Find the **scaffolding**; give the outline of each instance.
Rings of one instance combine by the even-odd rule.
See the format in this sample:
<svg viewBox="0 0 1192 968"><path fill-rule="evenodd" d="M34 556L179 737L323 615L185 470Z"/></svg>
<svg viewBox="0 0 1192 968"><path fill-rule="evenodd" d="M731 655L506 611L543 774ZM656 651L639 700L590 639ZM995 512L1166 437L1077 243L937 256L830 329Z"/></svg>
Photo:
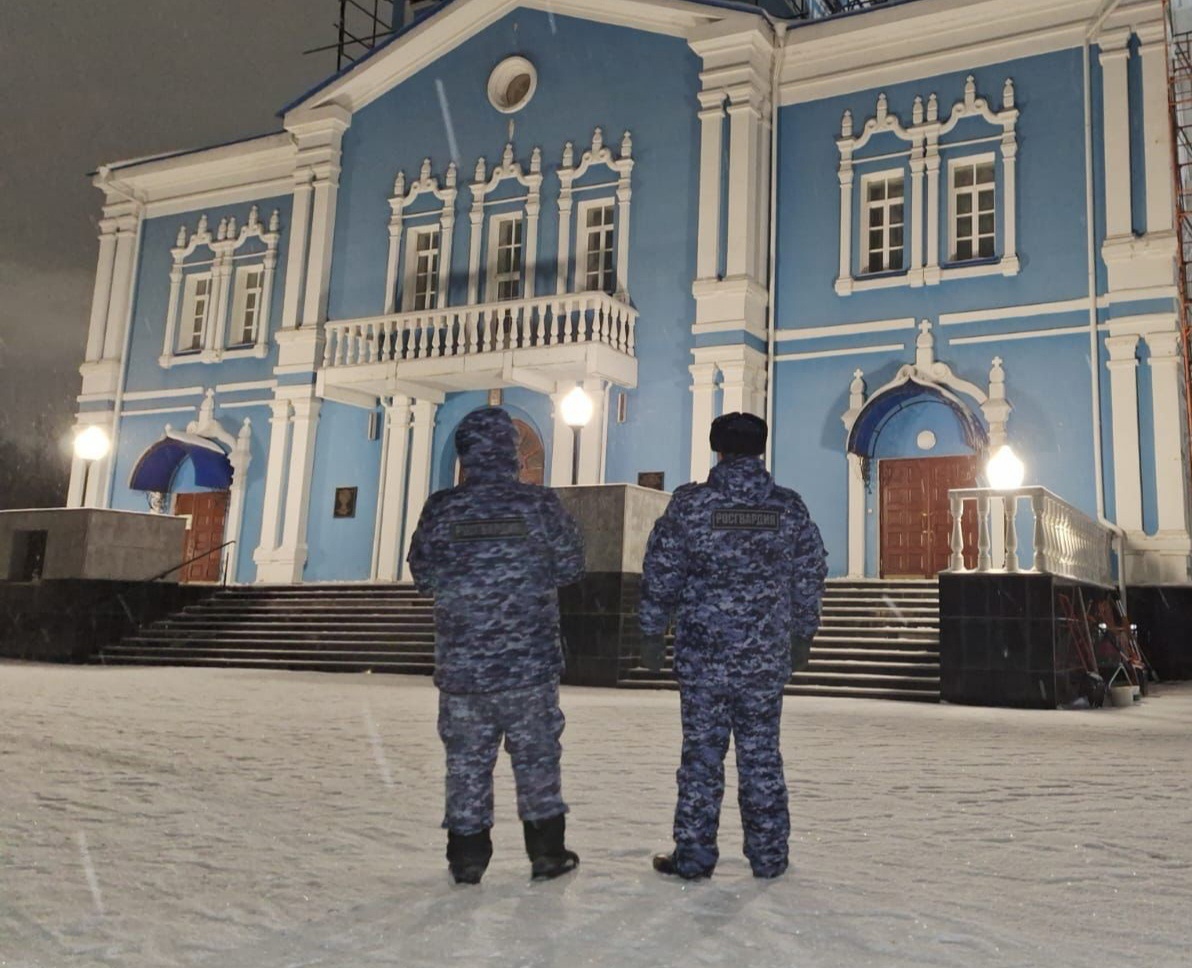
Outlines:
<svg viewBox="0 0 1192 968"><path fill-rule="evenodd" d="M1189 437L1187 457L1192 462L1192 30L1180 30L1173 0L1164 0L1167 27L1170 119L1172 135L1175 213L1178 242L1178 277L1180 310L1179 314L1183 359L1185 420Z"/></svg>
<svg viewBox="0 0 1192 968"><path fill-rule="evenodd" d="M339 11L338 19L335 24L337 31L337 42L304 51L305 55L332 50L337 52L337 71L341 71L367 54L392 33L396 20L395 13L400 15L404 8L404 0L337 0Z"/></svg>

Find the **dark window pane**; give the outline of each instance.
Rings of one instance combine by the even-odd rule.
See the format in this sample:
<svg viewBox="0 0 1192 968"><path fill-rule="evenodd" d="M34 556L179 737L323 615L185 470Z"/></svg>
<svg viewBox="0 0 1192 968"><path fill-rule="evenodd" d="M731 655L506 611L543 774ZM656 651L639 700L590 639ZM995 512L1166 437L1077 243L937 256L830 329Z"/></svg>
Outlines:
<svg viewBox="0 0 1192 968"><path fill-rule="evenodd" d="M868 199L871 201L885 200L885 182L871 182L868 188Z"/></svg>
<svg viewBox="0 0 1192 968"><path fill-rule="evenodd" d="M890 181L888 193L890 198L902 198L904 193L903 182L902 178Z"/></svg>
<svg viewBox="0 0 1192 968"><path fill-rule="evenodd" d="M981 211L992 211L994 208L994 192L991 190L982 190L979 194L979 207Z"/></svg>
<svg viewBox="0 0 1192 968"><path fill-rule="evenodd" d="M979 233L983 235L988 235L993 233L995 229L995 216L991 213L980 215L978 220L979 228Z"/></svg>
<svg viewBox="0 0 1192 968"><path fill-rule="evenodd" d="M958 243L956 257L958 261L970 260L973 256L973 246L971 240L963 240Z"/></svg>
<svg viewBox="0 0 1192 968"><path fill-rule="evenodd" d="M994 167L992 162L980 164L977 170L977 182L980 184L990 184L994 182Z"/></svg>
<svg viewBox="0 0 1192 968"><path fill-rule="evenodd" d="M991 258L995 255L994 246L994 239L991 237L981 238L979 245L979 253L982 258Z"/></svg>
<svg viewBox="0 0 1192 968"><path fill-rule="evenodd" d="M974 172L972 167L967 165L956 168L954 174L955 179L954 184L958 187L964 187L973 186Z"/></svg>
<svg viewBox="0 0 1192 968"><path fill-rule="evenodd" d="M962 215L972 213L973 199L969 193L957 196L956 202L957 208L957 213Z"/></svg>
<svg viewBox="0 0 1192 968"><path fill-rule="evenodd" d="M894 228L891 232L890 240L892 248L901 248L903 244L903 228Z"/></svg>

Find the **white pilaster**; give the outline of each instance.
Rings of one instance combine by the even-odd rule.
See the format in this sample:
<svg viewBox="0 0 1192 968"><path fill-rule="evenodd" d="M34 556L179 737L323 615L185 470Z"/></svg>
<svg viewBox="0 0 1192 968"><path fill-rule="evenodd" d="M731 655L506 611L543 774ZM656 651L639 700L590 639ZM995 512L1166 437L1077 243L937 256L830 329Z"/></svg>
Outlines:
<svg viewBox="0 0 1192 968"><path fill-rule="evenodd" d="M402 530L405 510L407 460L409 452L409 439L411 404L410 398L398 396L385 407L385 424L382 459L381 479L378 497L377 547L373 577L381 581L397 581L401 575Z"/></svg>
<svg viewBox="0 0 1192 968"><path fill-rule="evenodd" d="M288 399L276 399L271 402L270 436L262 517L260 543L254 554L254 560L258 565L258 581L264 581L260 573L260 568L271 562L280 542L281 514L285 496L291 407Z"/></svg>
<svg viewBox="0 0 1192 968"><path fill-rule="evenodd" d="M1147 234L1169 232L1173 229L1173 193L1171 123L1168 99L1167 52L1164 24L1158 23L1139 30L1143 88L1145 181L1146 185L1146 230Z"/></svg>
<svg viewBox="0 0 1192 968"><path fill-rule="evenodd" d="M1132 220L1129 104L1128 89L1129 29L1123 29L1102 35L1100 39L1100 62L1102 67L1103 139L1104 143L1106 231L1108 239L1132 236Z"/></svg>
<svg viewBox="0 0 1192 968"><path fill-rule="evenodd" d="M704 482L712 465L712 454L709 436L715 412L716 379L717 367L710 363L697 363L688 367L692 377L692 408L690 481L695 482Z"/></svg>
<svg viewBox="0 0 1192 968"><path fill-rule="evenodd" d="M85 360L90 363L102 359L105 342L105 335L112 287L117 241L115 219L103 219L100 223L99 248L95 283L88 332Z"/></svg>
<svg viewBox="0 0 1192 968"><path fill-rule="evenodd" d="M553 487L572 485L574 450L574 431L562 418L560 408L563 400L572 389L568 386L551 395L552 407L552 452L549 485Z"/></svg>
<svg viewBox="0 0 1192 968"><path fill-rule="evenodd" d="M923 210L924 178L926 163L923 139L919 138L913 144L910 161L911 183L909 216L911 228L909 270L908 279L911 286L919 286L923 285L923 272L924 220L921 216ZM851 232L851 215L849 228Z"/></svg>
<svg viewBox="0 0 1192 968"><path fill-rule="evenodd" d="M286 274L281 326L284 330L298 327L309 238L311 199L313 192L311 184L313 173L308 169L301 169L294 174L292 223L287 248Z"/></svg>
<svg viewBox="0 0 1192 968"><path fill-rule="evenodd" d="M697 258L697 280L713 280L718 277L720 252L724 107L725 93L721 90L700 92L699 98L702 109L699 113L701 132Z"/></svg>
<svg viewBox="0 0 1192 968"><path fill-rule="evenodd" d="M103 359L108 360L120 360L123 355L124 342L132 303L132 291L135 279L135 261L139 224L139 214L123 214L116 219L116 240L110 298L103 345Z"/></svg>
<svg viewBox="0 0 1192 968"><path fill-rule="evenodd" d="M301 582L307 559L306 536L310 502L310 489L314 458L317 426L322 400L309 396L302 396L290 400L293 411L281 545L277 549L269 569L277 577L261 579L286 582ZM257 571L261 578L261 567Z"/></svg>
<svg viewBox="0 0 1192 968"><path fill-rule="evenodd" d="M863 464L861 456L849 453L847 457L848 471L848 576L852 578L864 577L866 565L865 560L865 484L863 476Z"/></svg>
<svg viewBox="0 0 1192 968"><path fill-rule="evenodd" d="M928 134L925 162L927 186L926 241L927 249L923 280L929 285L937 285L941 280L940 255L940 231L941 159L939 155L938 134Z"/></svg>
<svg viewBox="0 0 1192 968"><path fill-rule="evenodd" d="M1184 411L1182 376L1181 334L1173 331L1147 333L1144 337L1150 351L1149 365L1152 373L1152 396L1155 443L1154 447L1159 534L1188 535L1188 481L1186 476L1184 427L1182 418Z"/></svg>
<svg viewBox="0 0 1192 968"><path fill-rule="evenodd" d="M1128 532L1141 534L1143 527L1139 422L1138 418L1137 361L1138 335L1129 334L1109 337L1106 342L1110 358L1107 364L1110 374L1116 524Z"/></svg>
<svg viewBox="0 0 1192 968"><path fill-rule="evenodd" d="M594 407L592 418L580 434L580 453L578 482L582 485L597 485L603 483L603 435L604 419L607 397L604 381L590 379L583 382L584 389L591 399Z"/></svg>
<svg viewBox="0 0 1192 968"><path fill-rule="evenodd" d="M401 543L401 563L402 575L405 580L412 578L406 561L410 543L430 490L433 455L432 451L434 423L438 404L424 400L417 400L412 407L413 430L410 448L410 466L406 505L404 537Z"/></svg>
<svg viewBox="0 0 1192 968"><path fill-rule="evenodd" d="M730 149L728 191L728 219L726 245L726 276L759 278L759 269L755 225L759 187L755 178L760 147L760 109L758 95L750 85L742 85L731 90L728 111L730 119Z"/></svg>
<svg viewBox="0 0 1192 968"><path fill-rule="evenodd" d="M225 540L234 542L222 552L224 573L228 581L235 583L238 579L238 568L240 557L246 491L248 480L248 472L251 461L251 421L245 418L229 457L233 472L225 530Z"/></svg>
<svg viewBox="0 0 1192 968"><path fill-rule="evenodd" d="M338 190L339 163L328 164L317 169L313 190L310 242L301 326L315 326L326 318L332 249Z"/></svg>

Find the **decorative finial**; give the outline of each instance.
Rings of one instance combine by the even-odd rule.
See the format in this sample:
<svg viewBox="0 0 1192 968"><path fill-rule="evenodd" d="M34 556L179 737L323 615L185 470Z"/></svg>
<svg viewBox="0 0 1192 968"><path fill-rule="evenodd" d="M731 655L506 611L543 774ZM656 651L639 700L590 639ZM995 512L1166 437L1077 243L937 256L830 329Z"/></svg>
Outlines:
<svg viewBox="0 0 1192 968"><path fill-rule="evenodd" d="M597 127L594 131L591 149L594 155L595 154L602 150L604 144L603 135L603 131L601 127Z"/></svg>
<svg viewBox="0 0 1192 968"><path fill-rule="evenodd" d="M446 177L446 184L448 188L455 188L457 184L458 170L457 164L453 161L448 166Z"/></svg>
<svg viewBox="0 0 1192 968"><path fill-rule="evenodd" d="M853 125L853 115L851 110L845 110L842 117L841 134L842 138L851 138L854 132Z"/></svg>
<svg viewBox="0 0 1192 968"><path fill-rule="evenodd" d="M927 108L927 122L934 122L938 120L939 115L938 96L933 92L929 97Z"/></svg>
<svg viewBox="0 0 1192 968"><path fill-rule="evenodd" d="M197 228L196 234L201 236L207 234L208 230L208 219L206 213L200 216Z"/></svg>
<svg viewBox="0 0 1192 968"><path fill-rule="evenodd" d="M916 126L922 124L924 120L924 103L921 96L916 96L914 102L912 116L913 122Z"/></svg>
<svg viewBox="0 0 1192 968"><path fill-rule="evenodd" d="M965 102L967 107L971 108L975 105L976 91L975 76L969 75L966 80L965 89Z"/></svg>
<svg viewBox="0 0 1192 968"><path fill-rule="evenodd" d="M487 166L486 161L482 156L478 161L475 170L474 181L481 184L487 180Z"/></svg>
<svg viewBox="0 0 1192 968"><path fill-rule="evenodd" d="M237 233L237 223L235 217L231 216L228 220L228 238L234 238Z"/></svg>
<svg viewBox="0 0 1192 968"><path fill-rule="evenodd" d="M279 210L275 209L271 213L268 225L268 231L273 234L276 234L280 228L280 215Z"/></svg>
<svg viewBox="0 0 1192 968"><path fill-rule="evenodd" d="M254 229L259 226L259 211L258 206L254 204L250 209L247 226Z"/></svg>
<svg viewBox="0 0 1192 968"><path fill-rule="evenodd" d="M395 179L394 186L394 197L401 197L405 195L406 178L404 170L398 173Z"/></svg>
<svg viewBox="0 0 1192 968"><path fill-rule="evenodd" d="M850 393L856 395L863 395L865 390L865 385L863 377L864 375L862 370L859 368L854 371L852 383L850 385Z"/></svg>
<svg viewBox="0 0 1192 968"><path fill-rule="evenodd" d="M431 175L431 161L429 157L424 159L421 167L420 176L420 180L424 183L429 182Z"/></svg>
<svg viewBox="0 0 1192 968"><path fill-rule="evenodd" d="M540 147L535 147L532 152L531 157L531 163L530 167L531 173L540 173L541 169L541 163L542 153Z"/></svg>
<svg viewBox="0 0 1192 968"><path fill-rule="evenodd" d="M563 154L562 167L566 169L574 168L574 144L569 140L565 145Z"/></svg>
<svg viewBox="0 0 1192 968"><path fill-rule="evenodd" d="M1003 90L1003 109L1012 109L1015 105L1015 86L1012 78L1007 78Z"/></svg>
<svg viewBox="0 0 1192 968"><path fill-rule="evenodd" d="M187 244L187 231L185 225L180 226L178 234L176 238L176 247L181 248L185 247Z"/></svg>
<svg viewBox="0 0 1192 968"><path fill-rule="evenodd" d="M623 136L620 153L622 158L632 158L633 145L631 133L627 130Z"/></svg>
<svg viewBox="0 0 1192 968"><path fill-rule="evenodd" d="M876 119L879 124L886 122L888 114L888 101L886 93L880 93L877 102L876 115Z"/></svg>
<svg viewBox="0 0 1192 968"><path fill-rule="evenodd" d="M217 232L217 240L222 241L227 238L228 222L227 218L225 217L220 220Z"/></svg>
<svg viewBox="0 0 1192 968"><path fill-rule="evenodd" d="M506 144L503 155L502 164L504 168L512 168L514 161L514 147L511 141Z"/></svg>

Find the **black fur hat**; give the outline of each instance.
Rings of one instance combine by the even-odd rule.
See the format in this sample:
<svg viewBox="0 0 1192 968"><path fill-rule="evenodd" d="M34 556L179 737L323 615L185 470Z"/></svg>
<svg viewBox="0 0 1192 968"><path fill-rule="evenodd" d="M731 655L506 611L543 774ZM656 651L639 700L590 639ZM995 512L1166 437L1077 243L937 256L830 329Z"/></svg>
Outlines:
<svg viewBox="0 0 1192 968"><path fill-rule="evenodd" d="M719 416L711 425L710 441L713 451L720 454L747 456L759 456L765 452L768 431L766 422L761 418L752 414L735 412Z"/></svg>

